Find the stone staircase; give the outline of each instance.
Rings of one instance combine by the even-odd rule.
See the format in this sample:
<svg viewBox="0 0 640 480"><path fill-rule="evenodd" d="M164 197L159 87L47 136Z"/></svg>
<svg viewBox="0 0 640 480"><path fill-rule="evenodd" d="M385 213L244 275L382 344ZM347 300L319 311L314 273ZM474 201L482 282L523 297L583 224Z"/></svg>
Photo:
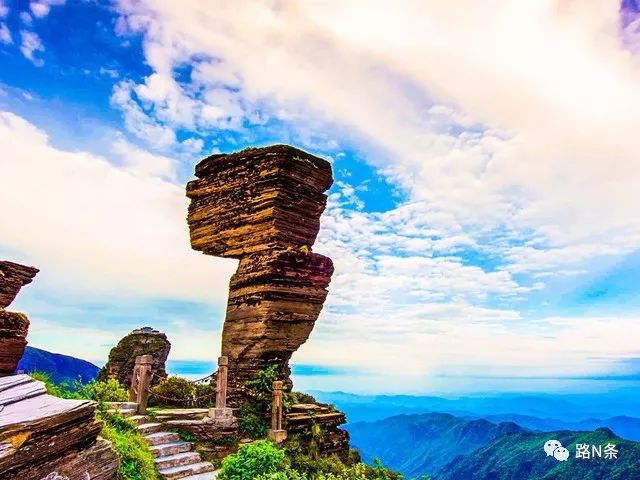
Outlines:
<svg viewBox="0 0 640 480"><path fill-rule="evenodd" d="M216 478L218 473L210 462L203 462L199 453L193 451L190 443L182 441L177 433L164 431L162 424L153 422L148 416L136 414L137 404L129 402L108 403L110 412L117 413L135 423L137 428L146 440L154 457L156 468L162 479L167 480L212 480Z"/></svg>

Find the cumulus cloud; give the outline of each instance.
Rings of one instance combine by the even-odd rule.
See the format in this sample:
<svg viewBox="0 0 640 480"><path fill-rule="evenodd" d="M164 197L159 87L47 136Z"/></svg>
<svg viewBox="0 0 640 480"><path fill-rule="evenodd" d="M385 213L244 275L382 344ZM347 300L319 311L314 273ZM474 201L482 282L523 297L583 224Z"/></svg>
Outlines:
<svg viewBox="0 0 640 480"><path fill-rule="evenodd" d="M59 6L65 4L65 0L40 0L35 2L31 2L29 5L31 11L36 18L42 18L46 17L49 13L52 6Z"/></svg>
<svg viewBox="0 0 640 480"><path fill-rule="evenodd" d="M5 23L0 23L0 42L4 44L9 44L13 43L12 35L11 35L10 31Z"/></svg>
<svg viewBox="0 0 640 480"><path fill-rule="evenodd" d="M20 49L23 55L37 66L41 66L44 64L43 60L35 56L35 52L42 52L45 50L39 37L36 33L23 30L20 32L21 40Z"/></svg>
<svg viewBox="0 0 640 480"><path fill-rule="evenodd" d="M631 206L639 202L636 185L640 155L634 132L640 116L639 72L618 36L618 11L608 2L493 0L490 5L467 5L461 16L458 6L435 1L372 5L361 2L256 3L220 4L214 13L195 1L176 6L154 2L119 2L127 27L145 34L147 60L155 71L142 85L130 86L149 102L164 104L156 118L187 126L206 110L215 117L228 111L218 102L200 98L197 110L188 99L193 86L234 85L248 103L267 100L291 112L305 111L328 122L349 127L355 136L378 148L369 154L369 160L405 189L413 200L424 202L476 239L491 229L509 230L511 238L538 251L539 264L530 268L541 270L549 257L571 266L584 260L576 251L592 250L605 239L611 253L623 254L633 249L640 237L640 224ZM197 57L191 82L181 83L172 77L174 68ZM526 262L505 241L504 254L515 261L521 272Z"/></svg>
<svg viewBox="0 0 640 480"><path fill-rule="evenodd" d="M620 34L620 13L612 1L577 2L570 0L494 0L464 5L438 1L381 3L356 0L336 2L220 2L214 11L193 0L176 5L147 1L119 1L120 30L144 34L146 58L154 73L129 89L160 110L148 109L147 119L164 125L203 128L202 111L215 120L228 114L248 116L247 105L263 104L267 114L288 122L292 130L309 128L302 118L314 118L327 134L360 146L369 162L405 193L406 202L386 212L365 212L353 185L340 184L325 215L318 250L333 257L337 266L327 309L314 337L317 343L326 333L333 342L362 335L386 337L398 331L397 355L409 354L420 372L428 365L450 365L457 360L442 349L463 354L467 340L474 354L487 349L497 337L518 345L502 360L531 365L546 347L554 362L562 358L563 338L547 339L542 330L527 338L516 302L543 288L547 277L585 274L595 260L614 261L638 247L640 224L634 206L640 204L640 145L635 139L640 116L640 72L626 42L633 22L624 23L625 39ZM215 96L193 96L200 88L215 90L230 85L245 110L234 110ZM493 258L494 268L470 264L463 259L468 252ZM577 348L608 350L588 343L588 335L571 341ZM357 349L371 363L376 355L376 343ZM189 79L177 74L186 63L193 68ZM322 351L309 345L299 354L303 357ZM577 351L571 361L576 370L583 359ZM451 343L436 344L445 332ZM596 318L588 324L594 330L601 329ZM422 338L435 353L425 354ZM496 358L493 349L482 358ZM629 345L616 353L630 353Z"/></svg>
<svg viewBox="0 0 640 480"><path fill-rule="evenodd" d="M6 148L0 163L4 178L10 179L0 190L0 204L8 206L0 211L0 223L3 233L0 246L4 251L12 252L12 258L36 265L41 269L39 284L45 291L82 293L86 298L168 298L221 303L225 300L228 279L235 268L234 262L205 257L191 250L185 218L187 205L183 187L172 182L173 168L168 158L152 156L123 141L115 142L114 152L122 157L121 165L115 166L103 158L89 153L59 150L51 146L46 134L22 118L7 112L0 112L0 140Z"/></svg>

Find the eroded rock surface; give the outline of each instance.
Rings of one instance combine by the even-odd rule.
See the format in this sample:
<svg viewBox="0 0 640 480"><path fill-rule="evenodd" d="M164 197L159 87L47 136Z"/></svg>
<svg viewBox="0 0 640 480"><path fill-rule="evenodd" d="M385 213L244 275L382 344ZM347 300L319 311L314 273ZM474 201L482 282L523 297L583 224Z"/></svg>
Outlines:
<svg viewBox="0 0 640 480"><path fill-rule="evenodd" d="M310 251L320 228L320 217L326 205L325 191L332 185L331 165L326 161L285 144L270 147L247 149L230 155L214 155L205 159L196 166L196 179L187 184L187 196L192 200L187 214L192 247L206 254L240 259L237 271L231 279L227 311L222 338L222 354L229 359L228 403L235 407L243 397L246 383L261 370L271 365L278 365L278 378L291 388L289 364L290 357L308 338L325 300L333 269L332 260Z"/></svg>
<svg viewBox="0 0 640 480"><path fill-rule="evenodd" d="M29 325L29 320L24 314L5 310L14 300L22 287L30 283L38 272L38 269L7 261L0 261L0 376L13 374L24 352Z"/></svg>
<svg viewBox="0 0 640 480"><path fill-rule="evenodd" d="M101 427L94 415L97 403L86 400L67 400L47 395L45 386L25 374L0 378L0 480L24 478L41 479L54 472L71 480L105 480L114 478L118 465L118 458L108 442L98 437Z"/></svg>
<svg viewBox="0 0 640 480"><path fill-rule="evenodd" d="M144 327L133 331L121 339L118 343L110 352L108 361L97 376L100 381L112 378L116 379L128 389L131 385L136 356L151 355L153 359L152 370L152 385L157 384L163 378L167 376L165 364L171 348L171 344L164 333L149 327Z"/></svg>
<svg viewBox="0 0 640 480"><path fill-rule="evenodd" d="M0 261L0 308L7 308L14 300L22 287L30 283L39 271L38 269L8 261Z"/></svg>

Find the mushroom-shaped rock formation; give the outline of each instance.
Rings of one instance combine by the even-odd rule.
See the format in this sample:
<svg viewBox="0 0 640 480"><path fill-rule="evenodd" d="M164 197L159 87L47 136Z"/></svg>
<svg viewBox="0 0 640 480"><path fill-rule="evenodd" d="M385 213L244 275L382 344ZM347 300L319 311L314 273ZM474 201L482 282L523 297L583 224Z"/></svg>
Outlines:
<svg viewBox="0 0 640 480"><path fill-rule="evenodd" d="M152 373L152 384L157 384L162 378L167 376L165 364L171 348L171 344L164 333L149 327L145 327L135 330L121 339L116 346L111 349L107 364L99 371L98 380L116 379L126 387L130 389L136 356L149 355L153 356Z"/></svg>
<svg viewBox="0 0 640 480"><path fill-rule="evenodd" d="M32 282L39 270L34 268L7 261L0 261L0 376L13 374L24 352L29 325L29 321L25 314L5 310L14 300L22 287Z"/></svg>
<svg viewBox="0 0 640 480"><path fill-rule="evenodd" d="M232 277L222 339L222 354L229 359L228 403L234 407L244 397L243 392L247 382L261 370L277 364L279 377L291 389L289 362L292 355L308 338L322 308L333 271L331 259L310 251L320 229L320 217L326 205L327 197L324 193L333 183L331 166L327 161L287 145L276 145L271 147L246 149L233 154L213 155L202 160L195 168L196 179L187 184L187 196L191 201L188 212L188 221L192 248L209 255L240 259L238 269Z"/></svg>

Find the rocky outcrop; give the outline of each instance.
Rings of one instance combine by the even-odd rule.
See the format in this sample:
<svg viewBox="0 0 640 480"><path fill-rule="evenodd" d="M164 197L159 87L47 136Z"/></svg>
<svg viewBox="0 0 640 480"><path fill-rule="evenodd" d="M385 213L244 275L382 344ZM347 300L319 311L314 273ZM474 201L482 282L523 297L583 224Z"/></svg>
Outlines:
<svg viewBox="0 0 640 480"><path fill-rule="evenodd" d="M109 480L114 478L118 465L118 458L105 440L97 438L102 425L95 418L96 403L86 400L67 400L47 395L45 385L26 375L16 375L0 378L0 480L23 478L42 479L53 473L71 480Z"/></svg>
<svg viewBox="0 0 640 480"><path fill-rule="evenodd" d="M29 326L29 320L24 314L5 310L14 300L22 287L30 283L38 272L38 269L7 261L0 261L0 376L13 374L22 356L27 343L26 338Z"/></svg>
<svg viewBox="0 0 640 480"><path fill-rule="evenodd" d="M222 338L222 354L229 359L228 403L236 407L245 396L246 383L261 370L272 365L278 365L278 378L291 388L289 364L290 357L308 338L325 300L333 269L331 259L312 252L311 248L319 232L320 218L326 204L325 192L332 184L331 165L326 161L285 144L268 147L247 149L230 155L213 155L198 163L195 173L198 179L187 183L187 195L191 200L188 212L188 221L192 248L209 255L240 259L238 269L231 279L229 297Z"/></svg>
<svg viewBox="0 0 640 480"><path fill-rule="evenodd" d="M345 463L349 461L349 436L348 432L338 427L347 422L344 413L338 411L329 405L318 403L292 405L285 417L284 425L289 435L297 433L300 440L310 442L312 438L312 425L319 426L321 435L315 440L318 445L318 452L321 456L326 457L336 454Z"/></svg>
<svg viewBox="0 0 640 480"><path fill-rule="evenodd" d="M37 268L22 265L8 261L0 261L0 308L7 308L14 300L22 287L30 283L39 271Z"/></svg>
<svg viewBox="0 0 640 480"><path fill-rule="evenodd" d="M130 388L136 357L143 355L151 355L153 359L152 368L152 385L157 384L163 378L167 376L165 364L171 348L171 344L164 333L149 327L134 330L123 338L119 342L110 352L108 361L97 376L99 380L115 379L128 388Z"/></svg>

